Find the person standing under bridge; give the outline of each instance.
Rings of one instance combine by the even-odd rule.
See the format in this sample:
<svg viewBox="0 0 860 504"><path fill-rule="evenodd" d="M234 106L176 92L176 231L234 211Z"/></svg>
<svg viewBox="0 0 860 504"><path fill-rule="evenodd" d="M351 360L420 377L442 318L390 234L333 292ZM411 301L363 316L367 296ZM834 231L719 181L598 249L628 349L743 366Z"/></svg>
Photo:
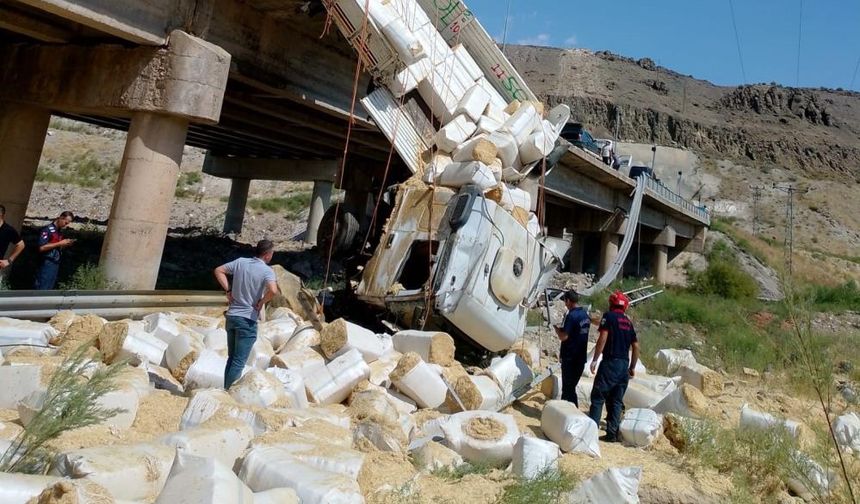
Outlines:
<svg viewBox="0 0 860 504"><path fill-rule="evenodd" d="M595 423L599 424L605 401L607 407L606 434L600 439L609 442L620 442L619 429L624 396L630 378L635 377L635 369L639 356L639 345L637 335L632 323L624 312L629 306L629 299L623 292L617 291L609 296L609 310L602 317L599 327L599 336L590 368L591 372L597 371L592 389L589 415ZM598 369L598 360L603 356Z"/></svg>
<svg viewBox="0 0 860 504"><path fill-rule="evenodd" d="M6 209L4 205L0 204L0 283L3 283L5 278L7 278L11 266L24 249L25 245L18 231L5 221L6 213Z"/></svg>
<svg viewBox="0 0 860 504"><path fill-rule="evenodd" d="M41 261L37 271L34 286L35 290L51 290L55 288L59 271L62 250L73 245L76 240L64 238L62 232L73 220L74 214L69 211L64 211L50 224L39 231L38 246L38 251L41 257Z"/></svg>
<svg viewBox="0 0 860 504"><path fill-rule="evenodd" d="M578 401L576 389L584 370L587 360L589 331L591 322L586 310L578 305L579 297L575 291L571 290L564 293L563 298L566 308L569 310L562 326L555 326L556 333L561 342L559 359L561 364L562 382L562 399L573 403L578 407Z"/></svg>
<svg viewBox="0 0 860 504"><path fill-rule="evenodd" d="M226 314L226 325L228 349L228 357L225 370L224 387L226 391L240 378L246 362L257 337L257 320L262 309L278 292L275 273L269 265L274 253L274 244L268 240L260 240L255 247L255 258L241 258L217 267L214 271L215 278L226 293L229 304ZM232 287L227 276L232 276Z"/></svg>

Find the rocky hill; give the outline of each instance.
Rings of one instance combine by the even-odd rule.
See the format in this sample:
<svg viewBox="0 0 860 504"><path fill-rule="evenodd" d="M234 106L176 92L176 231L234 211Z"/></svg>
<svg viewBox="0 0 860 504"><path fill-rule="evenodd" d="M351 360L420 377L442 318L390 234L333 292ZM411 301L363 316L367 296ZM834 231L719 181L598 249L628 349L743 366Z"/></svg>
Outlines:
<svg viewBox="0 0 860 504"><path fill-rule="evenodd" d="M550 103L566 103L572 106L574 118L585 123L600 136L616 131L616 114L620 114L619 137L626 140L689 148L707 156L731 160L756 167L779 167L813 178L860 181L860 93L838 90L788 88L772 84L723 87L660 67L648 58L637 60L609 53L526 46L509 46L508 55L537 94Z"/></svg>

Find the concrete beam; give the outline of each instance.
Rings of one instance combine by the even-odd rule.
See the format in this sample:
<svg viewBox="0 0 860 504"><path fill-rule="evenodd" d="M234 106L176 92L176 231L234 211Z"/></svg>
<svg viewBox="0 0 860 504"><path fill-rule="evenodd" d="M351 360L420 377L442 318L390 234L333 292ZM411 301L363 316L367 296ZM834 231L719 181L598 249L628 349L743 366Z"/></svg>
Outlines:
<svg viewBox="0 0 860 504"><path fill-rule="evenodd" d="M665 284L667 280L668 262L668 247L664 245L655 245L654 248L652 268L651 268L653 277L658 284Z"/></svg>
<svg viewBox="0 0 860 504"><path fill-rule="evenodd" d="M128 116L136 112L147 112L178 116L195 122L218 123L230 66L230 55L223 49L181 31L173 31L167 48L136 47L132 48L117 45L83 46L66 45L16 44L0 47L0 61L4 62L0 72L0 98L40 105L57 110L98 115L115 115Z"/></svg>
<svg viewBox="0 0 860 504"><path fill-rule="evenodd" d="M6 221L14 228L20 232L27 209L51 115L48 110L32 106L0 101L0 181L0 203L6 207ZM6 253L4 249L0 254Z"/></svg>
<svg viewBox="0 0 860 504"><path fill-rule="evenodd" d="M673 228L668 226L662 230L652 241L654 245L670 247L676 247L676 238L677 234Z"/></svg>
<svg viewBox="0 0 860 504"><path fill-rule="evenodd" d="M74 33L64 27L53 24L41 19L37 19L17 9L12 5L0 5L0 29L23 35L43 42L54 43L64 43L70 41Z"/></svg>
<svg viewBox="0 0 860 504"><path fill-rule="evenodd" d="M340 166L338 160L299 160L277 159L234 158L217 156L207 152L203 167L203 172L216 177L236 179L270 180L293 181L334 181Z"/></svg>

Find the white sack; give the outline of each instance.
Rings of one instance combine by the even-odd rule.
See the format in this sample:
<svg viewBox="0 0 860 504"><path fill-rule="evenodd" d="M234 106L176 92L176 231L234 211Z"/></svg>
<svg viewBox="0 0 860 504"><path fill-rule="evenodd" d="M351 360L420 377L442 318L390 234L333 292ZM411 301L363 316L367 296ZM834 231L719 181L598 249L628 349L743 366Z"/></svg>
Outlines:
<svg viewBox="0 0 860 504"><path fill-rule="evenodd" d="M269 367L272 359L275 354L272 344L268 340L261 338L257 338L257 339L252 347L246 362L246 366L260 370L264 370Z"/></svg>
<svg viewBox="0 0 860 504"><path fill-rule="evenodd" d="M231 468L241 456L250 443L254 436L254 431L250 426L237 419L229 424L219 423L218 427L196 427L165 435L160 438L159 442L177 449L177 453L215 459L226 467Z"/></svg>
<svg viewBox="0 0 860 504"><path fill-rule="evenodd" d="M681 383L686 383L696 387L706 396L711 397L717 396L721 394L723 390L724 384L722 376L718 373L707 367L698 363L684 362L677 371L681 379Z"/></svg>
<svg viewBox="0 0 860 504"><path fill-rule="evenodd" d="M471 121L475 123L481 119L483 113L490 101L490 96L488 92L483 89L480 85L475 84L467 90L464 96L459 102L454 114L467 116Z"/></svg>
<svg viewBox="0 0 860 504"><path fill-rule="evenodd" d="M321 332L322 349L327 359L334 359L354 349L358 351L366 362L370 363L376 360L385 353L388 346L385 335L379 335L361 326L342 319L338 319L325 326ZM339 340L345 336L345 341Z"/></svg>
<svg viewBox="0 0 860 504"><path fill-rule="evenodd" d="M450 365L454 358L453 351L455 347L452 337L448 333L435 331L404 330L396 333L392 336L393 346L396 351L402 354L413 352L419 355L425 362L444 365Z"/></svg>
<svg viewBox="0 0 860 504"><path fill-rule="evenodd" d="M593 457L600 458L600 448L598 442L598 426L592 419L583 413L572 403L562 400L552 400L545 404L541 417L541 429L548 438L557 443L564 452L578 452L585 453Z"/></svg>
<svg viewBox="0 0 860 504"><path fill-rule="evenodd" d="M266 408L273 406L286 406L286 396L283 384L272 374L257 369L253 369L246 373L230 387L228 392L233 399L240 404L253 407Z"/></svg>
<svg viewBox="0 0 860 504"><path fill-rule="evenodd" d="M800 423L787 419L779 419L770 414L751 409L748 404L744 404L741 409L739 420L739 428L750 428L764 430L783 428L795 439L799 437L801 429Z"/></svg>
<svg viewBox="0 0 860 504"><path fill-rule="evenodd" d="M437 179L437 183L443 186L457 188L467 185L476 185L479 189L483 191L492 187L497 183L495 176L488 166L481 162L477 161L469 161L471 162L453 163L447 167L443 173Z"/></svg>
<svg viewBox="0 0 860 504"><path fill-rule="evenodd" d="M619 430L620 435L624 443L628 445L643 448L651 446L655 440L661 436L663 431L663 421L662 416L649 409L634 408L626 410L621 422Z"/></svg>
<svg viewBox="0 0 860 504"><path fill-rule="evenodd" d="M274 356L271 360L271 366L298 372L306 378L317 369L326 365L325 359L316 348L306 347L301 349L282 352Z"/></svg>
<svg viewBox="0 0 860 504"><path fill-rule="evenodd" d="M353 349L334 360L324 367L318 367L304 375L305 385L309 400L318 404L334 404L343 402L360 381L370 376L370 369L358 349Z"/></svg>
<svg viewBox="0 0 860 504"><path fill-rule="evenodd" d="M163 490L156 500L156 504L254 504L254 496L250 489L227 467L215 459L200 457L180 452L176 457L168 478Z"/></svg>
<svg viewBox="0 0 860 504"><path fill-rule="evenodd" d="M458 44L451 49L453 53L460 63L472 81L477 81L483 77L484 77L484 73L466 48L460 44Z"/></svg>
<svg viewBox="0 0 860 504"><path fill-rule="evenodd" d="M448 468L452 469L460 466L464 464L464 460L458 453L443 445L434 441L429 441L411 451L410 457L417 469L427 472L442 470Z"/></svg>
<svg viewBox="0 0 860 504"><path fill-rule="evenodd" d="M269 490L254 493L254 504L301 504L297 493L292 488L277 488Z"/></svg>
<svg viewBox="0 0 860 504"><path fill-rule="evenodd" d="M50 341L58 336L59 332L48 324L15 319L4 317L0 317L0 345L7 347L13 345L29 345L46 346Z"/></svg>
<svg viewBox="0 0 860 504"><path fill-rule="evenodd" d="M215 327L217 328L206 328L197 330L197 332L203 336L204 348L215 351L222 351L226 352L228 348L227 339L227 333L225 329Z"/></svg>
<svg viewBox="0 0 860 504"><path fill-rule="evenodd" d="M658 392L639 383L631 380L628 384L626 392L623 398L623 402L626 408L639 408L646 409L655 407L658 404L669 394L667 393Z"/></svg>
<svg viewBox="0 0 860 504"><path fill-rule="evenodd" d="M321 340L319 332L310 322L302 322L295 329L292 336L286 344L281 348L277 349L278 353L301 350L320 345Z"/></svg>
<svg viewBox="0 0 860 504"><path fill-rule="evenodd" d="M448 389L441 377L433 371L427 363L421 359L413 368L398 379L393 380L394 386L401 392L413 400L422 408L437 408L444 402Z"/></svg>
<svg viewBox="0 0 860 504"><path fill-rule="evenodd" d="M371 384L387 388L391 386L390 374L396 367L399 360L403 355L398 352L390 352L369 365L371 371L370 374L369 380Z"/></svg>
<svg viewBox="0 0 860 504"><path fill-rule="evenodd" d="M47 383L42 384L42 365L1 365L0 371L0 409L15 409L20 401L29 396L35 392L47 390Z"/></svg>
<svg viewBox="0 0 860 504"><path fill-rule="evenodd" d="M691 404L690 400L696 397L704 398L699 390L687 384L684 384L667 395L658 403L651 408L657 413L664 415L668 413L674 413L681 416L693 418L698 418L701 416L703 407L702 405Z"/></svg>
<svg viewBox="0 0 860 504"><path fill-rule="evenodd" d="M559 458L562 456L558 445L554 442L537 438L522 436L518 440L514 447L513 458L512 471L515 476L526 479L534 479L542 473L551 470L557 470Z"/></svg>
<svg viewBox="0 0 860 504"><path fill-rule="evenodd" d="M227 359L214 351L205 349L187 371L184 378L184 385L186 389L191 390L209 388L223 388L225 371Z"/></svg>
<svg viewBox="0 0 860 504"><path fill-rule="evenodd" d="M683 364L688 363L696 363L696 360L691 351L686 349L662 349L657 352L654 357L654 372L667 376L674 376Z"/></svg>
<svg viewBox="0 0 860 504"><path fill-rule="evenodd" d="M424 168L424 172L422 177L422 181L428 184L435 184L437 179L453 161L450 155L442 152L436 152Z"/></svg>
<svg viewBox="0 0 860 504"><path fill-rule="evenodd" d="M511 462L515 443L520 438L520 432L515 420L511 415L484 411L467 411L451 415L441 426L445 436L445 443L469 462L485 464L501 467ZM489 419L503 426L505 432L497 439L482 439L472 436L467 430L471 421L481 421L481 419Z"/></svg>
<svg viewBox="0 0 860 504"><path fill-rule="evenodd" d="M254 413L248 408L238 405L223 389L210 389L198 391L192 396L183 413L180 422L180 429L185 430L199 426L212 418L217 414L237 419L250 425L254 423Z"/></svg>
<svg viewBox="0 0 860 504"><path fill-rule="evenodd" d="M850 452L860 454L860 417L855 413L847 413L836 418L833 423L833 427L836 438L839 445Z"/></svg>
<svg viewBox="0 0 860 504"><path fill-rule="evenodd" d="M184 331L174 337L168 345L164 357L164 361L172 373L179 379L183 379L189 367L205 349L202 336L196 333L189 331ZM128 335L131 336L131 328Z"/></svg>
<svg viewBox="0 0 860 504"><path fill-rule="evenodd" d="M426 57L422 57L404 68L395 75L389 87L389 88L396 98L400 98L416 89L420 82L428 78L433 69L432 61Z"/></svg>
<svg viewBox="0 0 860 504"><path fill-rule="evenodd" d="M261 323L258 327L258 339L264 339L268 341L273 349L279 349L287 343L293 335L298 325L298 320L291 318L282 318Z"/></svg>
<svg viewBox="0 0 860 504"><path fill-rule="evenodd" d="M309 407L303 376L297 371L293 371L285 369L272 367L265 371L274 376L283 386L287 407L300 409Z"/></svg>
<svg viewBox="0 0 860 504"><path fill-rule="evenodd" d="M600 503L625 504L639 504L638 491L643 471L641 467L628 467L626 468L611 468L583 482L568 498L568 504L596 504Z"/></svg>
<svg viewBox="0 0 860 504"><path fill-rule="evenodd" d="M591 395L594 383L594 379L586 376L582 376L577 384L576 392L579 405L583 407L589 408L591 404Z"/></svg>
<svg viewBox="0 0 860 504"><path fill-rule="evenodd" d="M503 123L491 117L485 115L480 117L476 124L477 129L476 130L476 135L486 135L488 136L493 133L498 131L502 127Z"/></svg>
<svg viewBox="0 0 860 504"><path fill-rule="evenodd" d="M540 116L532 103L526 102L503 124L502 130L511 134L514 138L518 146L523 145L531 133L540 123Z"/></svg>
<svg viewBox="0 0 860 504"><path fill-rule="evenodd" d="M490 134L489 139L498 148L498 156L501 161L504 168L509 168L521 166L519 159L518 145L515 138L508 132L499 130Z"/></svg>
<svg viewBox="0 0 860 504"><path fill-rule="evenodd" d="M417 36L411 32L401 19L395 19L387 25L382 27L382 31L400 57L406 63L410 65L425 55L425 49Z"/></svg>
<svg viewBox="0 0 860 504"><path fill-rule="evenodd" d="M44 490L60 480L57 476L47 476L0 472L0 502L7 504L28 504L29 500L36 497Z"/></svg>
<svg viewBox="0 0 860 504"><path fill-rule="evenodd" d="M513 400L513 393L531 384L534 374L531 369L521 357L515 353L509 353L503 357L492 359L490 366L483 371L484 374L492 378L501 389L504 397L509 400Z"/></svg>
<svg viewBox="0 0 860 504"><path fill-rule="evenodd" d="M435 143L442 152L453 152L457 147L468 139L475 132L477 127L475 123L469 119L466 115L460 114L440 129L435 136Z"/></svg>

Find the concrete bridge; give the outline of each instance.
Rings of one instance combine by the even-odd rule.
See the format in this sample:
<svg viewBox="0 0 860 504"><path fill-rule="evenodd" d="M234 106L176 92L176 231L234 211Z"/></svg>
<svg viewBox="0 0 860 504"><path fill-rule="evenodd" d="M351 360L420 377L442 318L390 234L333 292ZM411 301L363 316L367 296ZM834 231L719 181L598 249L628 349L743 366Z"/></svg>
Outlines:
<svg viewBox="0 0 860 504"><path fill-rule="evenodd" d="M7 220L17 228L24 219L51 113L129 131L100 262L108 276L127 288L148 289L155 286L184 144L208 150L205 172L234 180L224 230L239 231L250 179L302 180L315 182L307 240L313 242L344 153L353 92L363 98L371 84L367 75L355 76L356 57L334 27L327 29L325 12L319 0L7 0L0 4L0 178L0 200L8 209ZM578 149L572 149L547 179L549 229L553 233L573 232L581 238L571 260L572 268L588 266L590 241L598 236L604 261L613 257L633 181L600 165ZM655 186L649 189L641 239L655 249L656 276L660 277L668 256L701 238L708 216ZM357 106L343 183L348 198L360 202L376 191L391 146Z"/></svg>

